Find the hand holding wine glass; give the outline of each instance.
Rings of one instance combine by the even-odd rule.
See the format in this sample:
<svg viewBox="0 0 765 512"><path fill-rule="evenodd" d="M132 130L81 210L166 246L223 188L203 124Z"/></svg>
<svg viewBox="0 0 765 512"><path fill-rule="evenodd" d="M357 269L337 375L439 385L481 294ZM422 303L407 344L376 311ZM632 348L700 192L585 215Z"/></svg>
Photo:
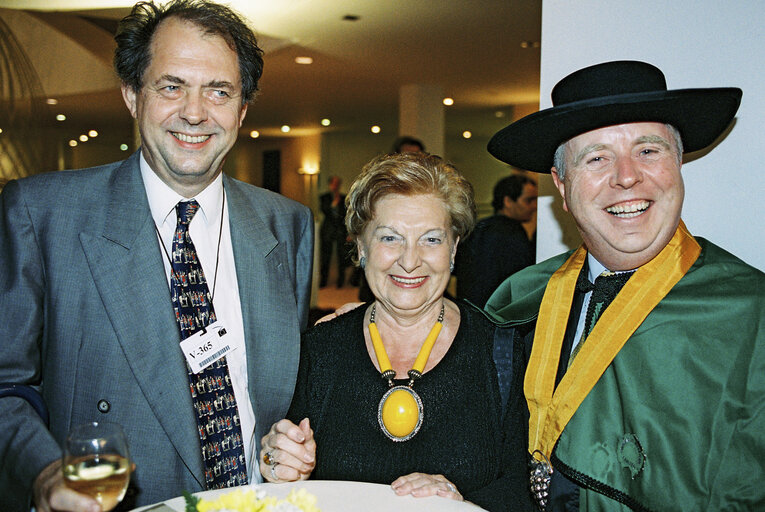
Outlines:
<svg viewBox="0 0 765 512"><path fill-rule="evenodd" d="M105 512L113 509L124 497L130 479L131 465L126 438L120 426L116 424L101 422L95 422L73 427L66 440L64 449L63 468L64 479L66 486L77 492L91 496L97 500Z"/></svg>

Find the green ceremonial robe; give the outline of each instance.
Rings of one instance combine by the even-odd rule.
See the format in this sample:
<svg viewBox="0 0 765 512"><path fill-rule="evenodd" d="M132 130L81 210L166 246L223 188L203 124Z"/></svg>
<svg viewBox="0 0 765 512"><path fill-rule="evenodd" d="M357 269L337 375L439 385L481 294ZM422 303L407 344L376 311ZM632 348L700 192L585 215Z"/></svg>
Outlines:
<svg viewBox="0 0 765 512"><path fill-rule="evenodd" d="M553 452L554 467L580 486L580 510L594 511L619 510L619 504L607 496L650 510L765 510L765 274L711 243L698 237L702 251L697 261L637 329L584 400L564 430ZM564 254L523 270L506 280L494 293L485 307L490 314L514 325L535 322L548 277L564 263L570 254Z"/></svg>

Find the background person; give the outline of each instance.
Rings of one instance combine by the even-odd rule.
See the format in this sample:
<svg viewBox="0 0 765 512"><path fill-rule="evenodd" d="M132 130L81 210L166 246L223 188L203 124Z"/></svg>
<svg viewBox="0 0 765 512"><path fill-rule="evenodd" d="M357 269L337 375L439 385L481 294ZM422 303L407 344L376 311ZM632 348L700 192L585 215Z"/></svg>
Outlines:
<svg viewBox="0 0 765 512"><path fill-rule="evenodd" d="M333 251L337 259L338 278L337 283L338 289L343 286L345 278L345 270L349 261L347 238L347 232L344 221L346 212L345 195L340 193L341 179L337 176L330 176L328 184L329 191L320 196L320 208L324 216L320 229L320 286L324 288L327 284Z"/></svg>
<svg viewBox="0 0 765 512"><path fill-rule="evenodd" d="M299 358L299 335L307 320L313 244L311 211L289 199L221 175L223 163L234 142L262 72L261 52L244 21L227 8L210 2L179 0L162 5L140 2L119 26L115 63L126 104L138 123L143 147L125 161L91 169L43 174L8 183L0 197L0 382L30 386L40 392L51 415L49 428L28 403L19 398L3 398L0 419L0 498L4 511L27 511L32 490L37 510L100 510L96 501L63 487L60 456L63 440L72 425L93 421L118 422L127 434L130 453L137 467L119 511L207 488L241 483L258 477L256 442L274 422L285 415L292 395ZM232 351L199 374L190 374L178 342L214 320L225 327ZM222 416L238 428L216 430ZM224 443L231 448L218 457L216 448ZM211 407L225 400L226 408Z"/></svg>
<svg viewBox="0 0 765 512"><path fill-rule="evenodd" d="M538 172L551 172L565 209L572 214L584 243L579 249L523 270L504 282L486 304L487 310L516 326L530 353L525 381L533 491L548 510L757 510L765 508L765 373L765 275L703 238L691 236L681 219L684 191L681 167L683 153L706 149L729 127L743 94L736 88L667 90L663 72L648 63L617 60L581 69L562 79L552 91L553 107L518 120L491 138L488 151L508 164Z"/></svg>
<svg viewBox="0 0 765 512"><path fill-rule="evenodd" d="M470 500L492 510L524 509L526 502L524 441L503 423L503 406L508 398L521 397L519 386L514 393L509 389L511 372L502 373L502 383L494 359L496 327L478 310L465 303L455 303L444 297L458 241L473 228L475 212L472 186L451 166L438 157L421 153L406 153L379 157L367 164L349 191L346 223L374 296L374 301L311 329L304 338L299 376L295 396L286 420L277 423L262 441L261 472L269 482L311 478L391 483L396 493ZM423 375L410 385L421 400L424 415L418 416L415 398L410 401L413 423L400 430L384 411L380 422L377 412L390 385L380 374L392 367L391 384L407 387L409 370L415 369ZM396 390L387 400L405 399L409 391ZM513 482L508 474L514 472L521 477ZM512 351L512 346L499 343L499 348Z"/></svg>
<svg viewBox="0 0 765 512"><path fill-rule="evenodd" d="M532 220L537 208L537 184L531 179L518 173L499 180L494 188L492 204L495 214L478 222L472 233L461 243L457 254L455 274L457 278L456 297L465 299L482 308L492 293L507 277L528 266L534 264L536 254L535 247L522 224Z"/></svg>
<svg viewBox="0 0 765 512"><path fill-rule="evenodd" d="M419 139L408 135L404 135L397 138L394 142L393 149L393 153L420 152L425 152L425 147L423 142Z"/></svg>

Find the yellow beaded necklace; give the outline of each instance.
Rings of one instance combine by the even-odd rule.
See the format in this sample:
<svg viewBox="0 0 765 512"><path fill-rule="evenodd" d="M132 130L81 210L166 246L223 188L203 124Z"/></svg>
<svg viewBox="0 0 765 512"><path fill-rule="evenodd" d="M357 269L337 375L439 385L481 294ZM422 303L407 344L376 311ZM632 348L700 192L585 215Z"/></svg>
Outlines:
<svg viewBox="0 0 765 512"><path fill-rule="evenodd" d="M374 350L380 369L382 378L387 380L389 388L380 401L378 409L378 422L384 434L395 442L407 441L416 435L420 428L424 417L422 401L413 388L415 380L421 378L424 369L436 340L443 326L444 308L443 304L437 321L429 333L419 352L412 369L407 372L410 379L408 385L394 386L393 381L396 375L388 358L375 322L376 305L372 306L368 328Z"/></svg>

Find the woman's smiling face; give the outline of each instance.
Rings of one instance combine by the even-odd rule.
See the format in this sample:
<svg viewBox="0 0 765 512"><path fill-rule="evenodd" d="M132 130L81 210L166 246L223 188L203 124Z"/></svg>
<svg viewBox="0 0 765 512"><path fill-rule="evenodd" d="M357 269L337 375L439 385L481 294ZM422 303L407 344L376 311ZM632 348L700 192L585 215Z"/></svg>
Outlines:
<svg viewBox="0 0 765 512"><path fill-rule="evenodd" d="M374 295L391 313L406 316L416 315L441 298L450 279L450 265L454 257L457 241L453 239L451 221L448 211L442 200L434 195L426 194L407 196L396 194L389 194L378 200L374 207L375 216L366 227L359 241L359 255L366 257L365 276Z"/></svg>

